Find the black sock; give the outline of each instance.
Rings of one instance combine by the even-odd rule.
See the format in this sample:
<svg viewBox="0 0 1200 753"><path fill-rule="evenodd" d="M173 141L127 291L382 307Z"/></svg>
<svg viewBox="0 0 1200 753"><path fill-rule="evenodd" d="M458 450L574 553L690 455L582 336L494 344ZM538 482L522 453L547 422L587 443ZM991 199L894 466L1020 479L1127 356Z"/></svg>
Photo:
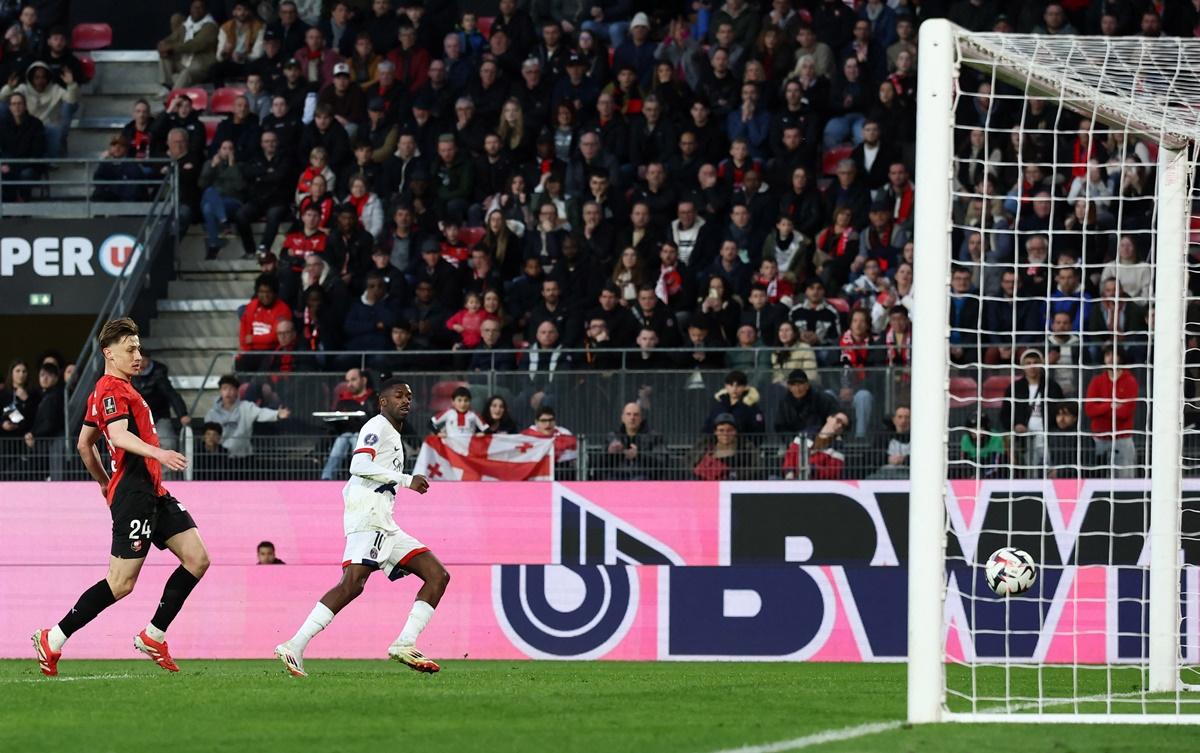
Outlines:
<svg viewBox="0 0 1200 753"><path fill-rule="evenodd" d="M116 601L107 580L101 580L82 594L73 608L57 625L67 637L83 627Z"/></svg>
<svg viewBox="0 0 1200 753"><path fill-rule="evenodd" d="M185 601L199 580L181 565L171 574L166 583L158 608L150 622L153 626L165 632L182 607Z"/></svg>

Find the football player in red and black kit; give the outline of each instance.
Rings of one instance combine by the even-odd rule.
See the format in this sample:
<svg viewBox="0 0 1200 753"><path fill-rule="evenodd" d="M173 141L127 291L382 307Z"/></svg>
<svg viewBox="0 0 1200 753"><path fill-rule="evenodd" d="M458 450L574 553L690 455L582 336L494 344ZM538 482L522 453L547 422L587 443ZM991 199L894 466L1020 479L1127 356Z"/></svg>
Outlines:
<svg viewBox="0 0 1200 753"><path fill-rule="evenodd" d="M55 677L61 649L67 638L133 589L151 544L161 549L169 549L182 563L169 577L157 609L148 626L134 638L134 646L169 672L179 671L168 650L164 633L209 565L209 556L189 512L161 486L162 468L185 470L188 461L182 454L160 448L152 415L146 403L129 381L142 367L138 326L128 317L107 322L100 332L99 343L105 362L105 371L88 400L87 410L77 447L90 474L100 486L110 508L113 524L111 554L107 577L86 590L66 616L55 627L36 631L32 637L42 674ZM103 435L112 458L112 476L106 472L95 445Z"/></svg>

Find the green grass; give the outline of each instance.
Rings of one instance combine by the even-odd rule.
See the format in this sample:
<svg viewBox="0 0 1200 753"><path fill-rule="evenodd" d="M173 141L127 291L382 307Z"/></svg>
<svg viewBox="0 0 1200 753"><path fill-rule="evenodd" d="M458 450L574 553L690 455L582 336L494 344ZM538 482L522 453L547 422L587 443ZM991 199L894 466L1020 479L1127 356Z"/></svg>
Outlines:
<svg viewBox="0 0 1200 753"><path fill-rule="evenodd" d="M780 741L861 724L902 719L905 706L904 665L451 661L435 676L420 675L385 661L309 661L307 680L288 678L276 661L186 661L180 675L168 675L147 661L63 661L60 681L39 677L34 661L0 661L0 750L53 752L224 751L263 753L307 751L398 750L431 753L442 751L666 752L699 753ZM895 729L868 737L804 748L817 751L956 752L1002 745L1006 750L1099 753L1105 751L1180 751L1197 749L1196 728L1041 725L945 725L912 729Z"/></svg>

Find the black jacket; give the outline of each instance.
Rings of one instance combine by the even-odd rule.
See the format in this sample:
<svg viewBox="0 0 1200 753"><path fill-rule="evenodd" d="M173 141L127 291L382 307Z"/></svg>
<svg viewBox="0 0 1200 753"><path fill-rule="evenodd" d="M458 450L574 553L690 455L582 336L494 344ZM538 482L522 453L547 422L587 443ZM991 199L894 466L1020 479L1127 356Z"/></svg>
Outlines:
<svg viewBox="0 0 1200 753"><path fill-rule="evenodd" d="M18 125L11 115L0 121L0 158L11 159L32 159L45 157L46 145L44 126L40 120L32 115L27 114Z"/></svg>
<svg viewBox="0 0 1200 753"><path fill-rule="evenodd" d="M142 396L153 414L160 418L171 417L172 411L177 418L188 415L187 408L183 400L171 383L169 377L169 370L166 364L152 360L150 373L135 375L131 381L132 385Z"/></svg>
<svg viewBox="0 0 1200 753"><path fill-rule="evenodd" d="M999 428L1011 432L1016 425L1027 426L1033 411L1034 404L1040 402L1044 428L1048 431L1054 426L1058 403L1065 398L1056 380L1050 378L1044 371L1041 381L1041 388L1032 396L1028 380L1023 376L1011 384L1005 393L1004 401L998 419Z"/></svg>
<svg viewBox="0 0 1200 753"><path fill-rule="evenodd" d="M273 159L268 159L260 152L258 156L243 165L243 175L246 182L250 199L261 206L290 205L295 177L284 152L278 151Z"/></svg>
<svg viewBox="0 0 1200 753"><path fill-rule="evenodd" d="M825 422L837 409L834 399L818 388L810 386L809 392L802 399L797 399L789 393L780 401L774 423L774 431L789 434L803 434L814 436L819 433Z"/></svg>
<svg viewBox="0 0 1200 753"><path fill-rule="evenodd" d="M61 438L64 433L64 387L61 381L48 391L42 394L30 431L36 438Z"/></svg>
<svg viewBox="0 0 1200 753"><path fill-rule="evenodd" d="M601 471L596 474L597 478L613 480L656 480L669 463L659 434L649 431L644 424L632 438L622 426L608 435L604 453L598 461ZM607 447L614 442L620 442L621 452L609 452ZM631 460L623 454L632 447L636 446L636 454Z"/></svg>
<svg viewBox="0 0 1200 753"><path fill-rule="evenodd" d="M325 148L329 165L335 174L339 173L353 158L348 135L344 127L334 119L328 129L323 133L317 128L315 122L304 126L300 138L299 153L296 158L306 165L312 149L318 146Z"/></svg>

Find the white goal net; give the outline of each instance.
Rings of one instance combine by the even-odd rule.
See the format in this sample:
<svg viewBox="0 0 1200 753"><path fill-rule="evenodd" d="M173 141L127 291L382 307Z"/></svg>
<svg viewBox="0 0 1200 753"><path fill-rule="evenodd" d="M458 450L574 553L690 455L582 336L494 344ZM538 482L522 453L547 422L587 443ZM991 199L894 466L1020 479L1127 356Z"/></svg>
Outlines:
<svg viewBox="0 0 1200 753"><path fill-rule="evenodd" d="M929 396L914 409L909 578L909 720L1141 722L1200 723L1200 652L1200 299L1200 242L1192 249L1192 225L1200 231L1200 189L1193 180L1200 132L1200 40L971 34L940 20L921 26L917 161L914 395ZM984 577L988 556L1004 546L1025 550L1037 564L1037 580L1025 594L998 597Z"/></svg>

